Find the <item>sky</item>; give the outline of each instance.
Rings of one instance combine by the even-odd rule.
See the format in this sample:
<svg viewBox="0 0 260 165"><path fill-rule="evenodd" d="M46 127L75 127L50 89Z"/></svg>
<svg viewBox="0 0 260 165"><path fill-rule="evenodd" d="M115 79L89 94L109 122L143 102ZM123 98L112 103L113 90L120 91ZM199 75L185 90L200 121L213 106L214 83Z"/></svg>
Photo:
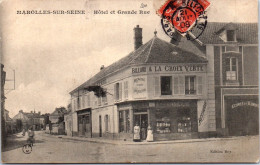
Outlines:
<svg viewBox="0 0 260 165"><path fill-rule="evenodd" d="M157 37L169 41L169 39L162 30L160 23L160 18L155 12L166 0L159 0L155 1L149 0L131 0L133 1L119 0L106 1L104 0L79 0L75 1L69 0L2 0L1 3L0 19L2 36L1 57L1 63L4 63L7 74L7 79L13 79L13 70L15 70L15 90L10 91L6 90L6 102L5 107L9 112L11 118L21 109L28 112L34 110L43 113L52 113L56 107L67 106L70 102L70 97L69 92L86 81L98 72L101 65L107 66L125 56L133 50L133 30L134 26L139 25L143 28L143 44L153 38L155 29L158 31ZM212 4L208 10L208 21L213 22L258 22L257 12L257 1L233 0L209 0ZM16 14L17 10L86 10L87 15L22 15ZM151 11L148 15L124 15L118 14L96 15L92 14L94 10L139 10L141 3L148 5L142 10ZM5 89L13 88L13 81L7 81Z"/></svg>

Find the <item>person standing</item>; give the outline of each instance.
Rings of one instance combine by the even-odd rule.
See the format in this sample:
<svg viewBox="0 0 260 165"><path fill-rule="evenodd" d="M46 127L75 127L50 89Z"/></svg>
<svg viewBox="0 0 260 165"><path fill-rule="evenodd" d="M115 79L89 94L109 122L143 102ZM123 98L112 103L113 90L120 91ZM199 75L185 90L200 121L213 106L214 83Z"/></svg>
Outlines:
<svg viewBox="0 0 260 165"><path fill-rule="evenodd" d="M142 141L141 140L140 135L140 127L137 122L134 128L134 134L133 141L138 142Z"/></svg>

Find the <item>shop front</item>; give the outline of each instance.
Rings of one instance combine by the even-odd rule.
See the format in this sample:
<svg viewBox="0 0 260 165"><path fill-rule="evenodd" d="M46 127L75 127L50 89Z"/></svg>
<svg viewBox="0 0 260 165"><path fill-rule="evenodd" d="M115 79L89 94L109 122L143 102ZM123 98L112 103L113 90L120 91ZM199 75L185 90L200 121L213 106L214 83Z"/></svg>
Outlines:
<svg viewBox="0 0 260 165"><path fill-rule="evenodd" d="M84 137L90 137L92 136L91 123L91 110L89 109L87 110L82 110L77 112L78 118L78 135Z"/></svg>
<svg viewBox="0 0 260 165"><path fill-rule="evenodd" d="M197 100L164 100L158 101L149 101L135 102L129 103L128 108L124 110L119 110L119 133L128 133L128 136L132 137L133 131L133 127L136 125L140 126L141 130L140 134L141 140L145 140L147 136L147 130L148 126L151 126L153 131L155 141L166 140L187 139L196 138L198 137L197 106Z"/></svg>
<svg viewBox="0 0 260 165"><path fill-rule="evenodd" d="M235 136L254 135L258 135L259 133L259 112L258 97L256 96L251 95L247 95L245 96L226 96L225 98L225 102L226 122L226 127L228 130L228 135L231 136Z"/></svg>

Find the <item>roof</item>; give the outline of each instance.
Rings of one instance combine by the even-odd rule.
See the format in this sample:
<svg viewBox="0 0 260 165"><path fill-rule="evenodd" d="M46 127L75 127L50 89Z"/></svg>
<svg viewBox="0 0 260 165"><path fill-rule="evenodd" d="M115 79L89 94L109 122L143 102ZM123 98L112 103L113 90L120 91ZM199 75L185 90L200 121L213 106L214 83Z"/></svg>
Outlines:
<svg viewBox="0 0 260 165"><path fill-rule="evenodd" d="M204 44L228 44L228 42L224 42L218 35L225 29L227 30L232 29L236 30L237 42L237 43L244 44L257 44L258 42L258 24L256 23L228 23L212 22L208 22L206 27L204 31L201 36L199 36L198 40L199 40ZM196 30L196 28L192 28L195 30Z"/></svg>
<svg viewBox="0 0 260 165"><path fill-rule="evenodd" d="M34 113L29 113L23 112L23 114L27 116L29 118L40 118L42 116L38 113L36 113L32 112Z"/></svg>
<svg viewBox="0 0 260 165"><path fill-rule="evenodd" d="M61 116L66 113L67 113L67 110L65 108L61 107L59 108L55 108L54 112L49 115L52 116Z"/></svg>
<svg viewBox="0 0 260 165"><path fill-rule="evenodd" d="M118 61L103 69L101 71L84 83L77 88L70 92L71 93L75 92L77 89L81 89L88 86L92 85L97 81L105 77L109 74L115 72L128 66L134 65L137 64L144 64L167 63L206 63L207 61L205 57L197 55L195 53L187 51L181 48L163 40L162 40L156 36L154 36L151 40L146 43L138 48L138 49L132 52Z"/></svg>

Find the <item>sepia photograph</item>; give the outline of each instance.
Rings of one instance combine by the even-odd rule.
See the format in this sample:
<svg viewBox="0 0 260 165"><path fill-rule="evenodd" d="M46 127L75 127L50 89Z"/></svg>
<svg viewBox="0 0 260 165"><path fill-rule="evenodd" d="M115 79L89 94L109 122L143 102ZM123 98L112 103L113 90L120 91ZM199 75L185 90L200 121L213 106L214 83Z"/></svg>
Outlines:
<svg viewBox="0 0 260 165"><path fill-rule="evenodd" d="M0 50L1 72L1 163L152 163L259 163L260 152L259 143L259 99L258 0L108 0L0 0Z"/></svg>

